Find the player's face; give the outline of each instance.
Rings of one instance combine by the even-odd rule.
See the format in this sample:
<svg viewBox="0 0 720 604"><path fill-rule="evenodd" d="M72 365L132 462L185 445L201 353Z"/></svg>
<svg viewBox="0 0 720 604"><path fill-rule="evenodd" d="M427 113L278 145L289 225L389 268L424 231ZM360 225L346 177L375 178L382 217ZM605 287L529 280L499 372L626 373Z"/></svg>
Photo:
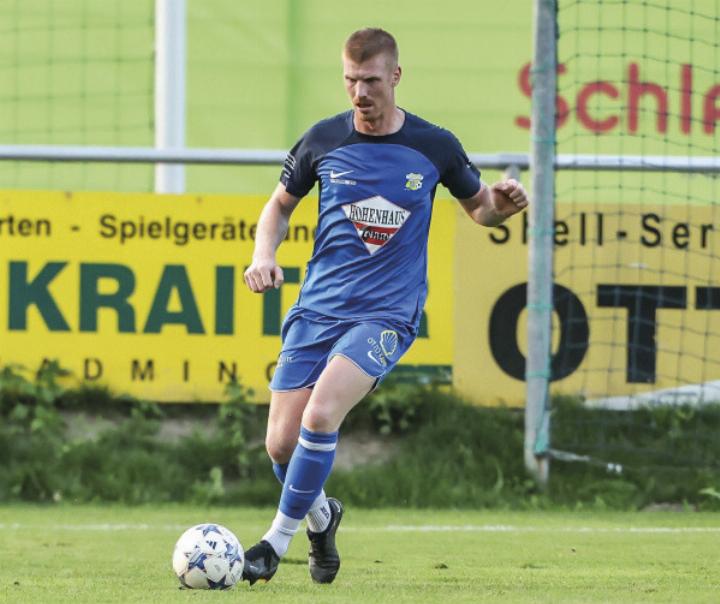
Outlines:
<svg viewBox="0 0 720 604"><path fill-rule="evenodd" d="M394 89L400 78L400 69L387 54L379 54L363 62L358 63L343 55L343 65L345 86L354 108L357 117L363 121L374 122L391 113L395 106Z"/></svg>

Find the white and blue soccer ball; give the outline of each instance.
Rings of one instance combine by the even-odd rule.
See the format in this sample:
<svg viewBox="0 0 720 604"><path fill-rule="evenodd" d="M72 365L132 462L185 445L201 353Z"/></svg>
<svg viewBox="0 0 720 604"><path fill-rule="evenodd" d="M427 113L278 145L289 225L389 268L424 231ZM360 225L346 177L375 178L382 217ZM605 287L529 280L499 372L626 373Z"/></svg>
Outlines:
<svg viewBox="0 0 720 604"><path fill-rule="evenodd" d="M190 589L229 589L241 580L244 564L244 551L237 537L228 529L218 524L207 523L191 527L182 534L176 543L172 560L173 568L182 585Z"/></svg>

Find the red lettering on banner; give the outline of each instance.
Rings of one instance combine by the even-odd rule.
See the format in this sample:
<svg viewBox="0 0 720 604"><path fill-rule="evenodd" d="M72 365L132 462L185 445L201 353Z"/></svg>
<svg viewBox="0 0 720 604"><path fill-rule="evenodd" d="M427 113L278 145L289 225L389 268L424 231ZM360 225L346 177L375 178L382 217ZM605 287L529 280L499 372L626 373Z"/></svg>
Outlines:
<svg viewBox="0 0 720 604"><path fill-rule="evenodd" d="M584 126L593 132L599 133L608 131L615 127L619 121L619 117L614 115L602 120L593 119L588 112L587 104L589 100L593 95L602 93L612 98L618 98L619 92L615 86L607 82L601 81L597 81L589 84L584 87L578 95L576 111L578 119Z"/></svg>
<svg viewBox="0 0 720 604"><path fill-rule="evenodd" d="M593 133L605 133L624 125L629 133L635 134L642 128L650 128L661 134L667 133L669 126L670 104L670 92L676 92L671 101L679 105L674 111L680 132L686 135L691 134L693 119L693 97L696 92L693 64L678 64L678 89L651 81L642 81L639 62L631 61L625 68L626 77L623 81L615 82L599 80L578 84L573 112L580 126ZM720 82L709 87L703 97L703 133L713 135L720 117ZM532 99L531 64L526 62L518 72L517 84L522 96ZM617 99L617 110L606 116L595 115L592 100L597 95L602 95L610 99ZM557 127L562 129L570 116L570 105L566 97L558 94L556 103ZM522 115L515 117L514 124L520 128L529 129L531 125L530 117ZM558 78L567 73L567 67L560 63L557 68ZM642 121L640 112L645 112L650 118ZM558 88L566 91L567 86Z"/></svg>
<svg viewBox="0 0 720 604"><path fill-rule="evenodd" d="M705 97L704 104L704 111L703 122L704 132L708 134L714 134L716 122L720 117L720 107L717 106L716 102L720 94L720 84L718 84L709 89Z"/></svg>
<svg viewBox="0 0 720 604"><path fill-rule="evenodd" d="M629 132L634 133L638 131L638 124L639 102L641 97L648 94L654 96L658 104L658 111L656 111L657 131L664 134L667 130L668 103L666 90L658 84L639 81L639 66L635 63L631 63L628 72L628 85L629 89L628 102L628 128Z"/></svg>
<svg viewBox="0 0 720 604"><path fill-rule="evenodd" d="M684 63L681 68L681 102L680 123L681 131L686 134L689 134L691 130L692 114L692 66Z"/></svg>
<svg viewBox="0 0 720 604"><path fill-rule="evenodd" d="M531 63L526 63L520 71L518 77L518 85L523 94L531 100L532 94L532 88L530 78L530 73ZM562 127L565 123L569 115L569 107L567 101L558 93L556 101L556 124L558 128ZM517 116L515 119L515 124L520 127L525 129L529 129L531 125L530 117L525 116ZM556 67L558 75L566 73L566 67L561 64Z"/></svg>

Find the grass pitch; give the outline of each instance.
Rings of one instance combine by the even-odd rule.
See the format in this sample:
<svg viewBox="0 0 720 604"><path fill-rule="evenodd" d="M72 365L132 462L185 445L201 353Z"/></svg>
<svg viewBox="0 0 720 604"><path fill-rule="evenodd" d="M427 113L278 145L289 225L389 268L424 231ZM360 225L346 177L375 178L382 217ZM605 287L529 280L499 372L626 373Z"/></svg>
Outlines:
<svg viewBox="0 0 720 604"><path fill-rule="evenodd" d="M348 508L338 539L342 557L342 571L333 585L313 585L306 566L307 538L299 533L273 581L250 588L245 583L228 592L181 591L169 564L174 543L185 527L210 520L230 527L247 548L261 536L273 515L273 510L182 507L50 507L0 506L0 602L145 603L185 602L334 603L540 602L719 602L720 598L720 515L693 513L613 513L363 510Z"/></svg>

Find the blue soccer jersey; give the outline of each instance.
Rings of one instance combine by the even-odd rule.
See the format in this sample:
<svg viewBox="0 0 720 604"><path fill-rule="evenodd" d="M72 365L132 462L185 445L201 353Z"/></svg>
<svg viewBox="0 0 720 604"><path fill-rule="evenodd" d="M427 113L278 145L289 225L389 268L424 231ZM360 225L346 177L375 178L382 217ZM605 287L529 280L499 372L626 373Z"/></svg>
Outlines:
<svg viewBox="0 0 720 604"><path fill-rule="evenodd" d="M447 187L453 196L460 199L472 197L480 189L480 173L469 160L459 142L452 133L406 112L404 124L398 132L382 136L365 135L354 130L352 110L318 123L307 132L288 154L280 179L290 194L302 198L319 182L319 214L314 248L296 306L338 319L385 318L400 321L417 329L427 294L427 246L433 200L438 183Z"/></svg>

